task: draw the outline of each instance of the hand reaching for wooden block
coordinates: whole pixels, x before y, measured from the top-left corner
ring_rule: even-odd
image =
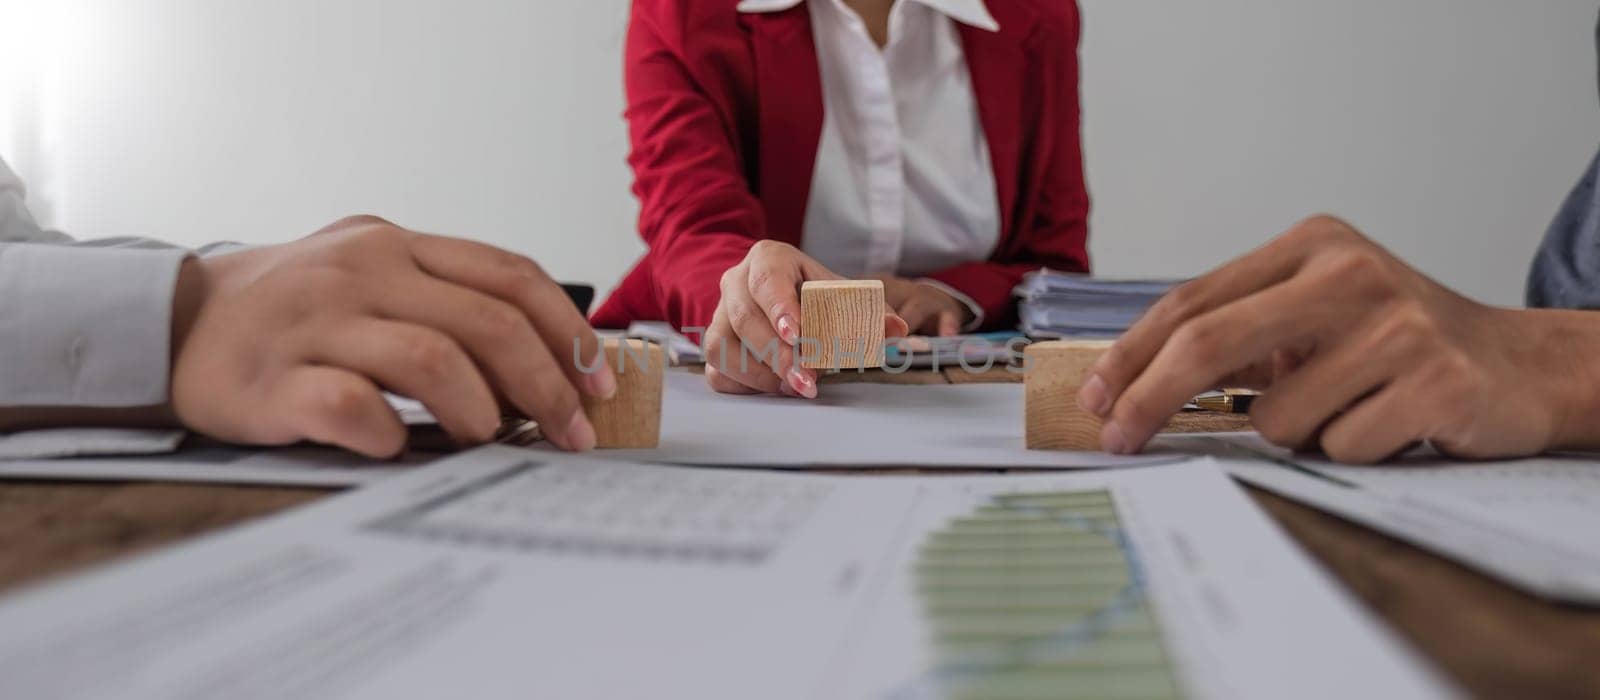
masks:
[[[1025,350],[1025,442],[1028,449],[1100,450],[1101,418],[1078,408],[1076,397],[1082,381],[1103,352],[1113,344],[1111,340],[1065,340],[1032,343]]]
[[[801,287],[801,326],[799,351],[802,366],[809,369],[875,368],[883,365],[885,299],[883,282],[876,280],[831,280],[804,282]]]
[[[583,408],[596,431],[596,448],[655,448],[659,442],[664,376],[666,369],[665,354],[660,346],[643,340],[611,338],[604,340],[604,356],[616,376],[617,392],[612,398],[603,400],[584,395],[582,399]]]

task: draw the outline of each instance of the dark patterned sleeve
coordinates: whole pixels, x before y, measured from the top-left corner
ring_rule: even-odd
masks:
[[[1599,153],[1567,198],[1549,229],[1534,258],[1527,285],[1526,302],[1529,307],[1556,308],[1600,309],[1600,198],[1596,191],[1597,172],[1600,168]],[[1600,52],[1600,24],[1596,24],[1596,50]]]
[[[1569,195],[1547,232],[1535,256],[1528,280],[1526,300],[1529,307],[1600,309],[1600,200],[1596,191],[1597,170],[1600,166],[1598,154],[1582,178]]]

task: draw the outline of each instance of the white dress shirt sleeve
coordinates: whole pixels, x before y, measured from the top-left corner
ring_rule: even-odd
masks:
[[[77,242],[60,233],[42,230],[25,208],[23,184],[4,162],[0,160],[0,406],[124,407],[166,404],[168,396],[172,304],[177,275],[188,251],[145,239],[128,238]]]

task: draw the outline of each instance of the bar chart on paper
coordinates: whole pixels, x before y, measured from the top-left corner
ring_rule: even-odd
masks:
[[[792,481],[731,483],[714,473],[621,469],[596,469],[526,462],[495,477],[460,487],[370,524],[372,532],[427,541],[450,542],[457,546],[581,558],[757,566],[771,556],[792,533],[806,522],[832,489],[826,484]]]
[[[937,666],[899,695],[906,697],[977,698],[1167,698],[1181,695],[1159,629],[1146,598],[1143,574],[1129,540],[1121,528],[1110,492],[1102,491],[1002,494],[929,534],[916,556],[914,579],[932,637]]]

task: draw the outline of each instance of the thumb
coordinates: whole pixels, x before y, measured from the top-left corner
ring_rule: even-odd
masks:
[[[813,258],[800,251],[796,250],[798,265],[803,281],[819,281],[842,280],[846,278],[834,272]]]
[[[910,327],[907,321],[895,312],[892,308],[885,304],[884,311],[884,318],[885,338],[903,338],[910,334]]]
[[[299,436],[312,441],[337,446],[374,458],[385,459],[397,456],[405,447],[406,431],[398,417],[381,395],[379,388],[369,379],[354,372],[331,367],[303,366],[292,369],[281,379],[263,412],[268,422],[283,423]]]

